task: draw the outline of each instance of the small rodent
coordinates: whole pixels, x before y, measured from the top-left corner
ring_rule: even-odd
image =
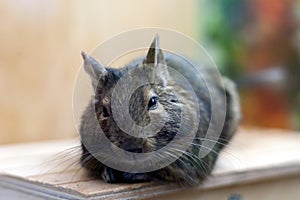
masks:
[[[219,152],[228,142],[232,137],[236,130],[240,120],[240,108],[238,95],[234,84],[228,79],[222,76],[222,82],[215,78],[216,74],[208,68],[203,67],[201,71],[202,76],[199,76],[188,61],[171,53],[164,52],[160,49],[158,36],[155,36],[146,56],[138,59],[121,68],[113,68],[101,66],[95,59],[83,52],[84,68],[91,78],[95,94],[82,116],[80,128],[80,138],[96,145],[99,137],[99,125],[105,135],[112,143],[125,150],[130,152],[141,153],[151,152],[161,148],[168,144],[175,136],[179,128],[181,108],[185,107],[190,112],[194,111],[197,103],[200,115],[199,123],[193,126],[198,126],[195,138],[184,153],[177,160],[162,168],[154,171],[142,173],[132,173],[120,171],[107,166],[93,156],[86,146],[86,142],[81,143],[82,151],[81,160],[81,165],[87,169],[93,174],[101,178],[106,182],[111,183],[116,183],[125,182],[130,183],[157,180],[169,181],[187,185],[196,185],[202,182],[203,179],[209,175],[213,168]],[[124,113],[120,112],[118,117],[125,119],[131,117],[134,122],[140,126],[144,126],[148,124],[150,120],[149,115],[150,112],[160,113],[159,107],[163,107],[168,116],[167,120],[159,132],[154,136],[147,138],[137,138],[126,133],[118,127],[112,113],[111,104],[111,99],[113,90],[120,78],[130,71],[139,68],[148,79],[155,78],[155,83],[147,84],[140,87],[132,94],[129,103],[129,112],[130,116],[124,116]],[[226,115],[224,124],[219,137],[209,136],[210,140],[216,143],[205,157],[201,158],[199,156],[200,147],[204,145],[205,141],[204,137],[208,129],[212,114],[211,105],[211,95],[209,91],[214,93],[214,97],[221,97],[223,90],[226,97]],[[191,99],[188,91],[178,87],[174,82],[170,68],[174,69],[184,76],[189,82],[196,94],[198,102],[193,102]],[[140,79],[133,76],[132,79]]]

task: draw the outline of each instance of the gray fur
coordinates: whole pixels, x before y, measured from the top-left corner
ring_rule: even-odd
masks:
[[[121,69],[103,68],[96,60],[84,53],[83,54],[85,71],[90,75],[95,91],[95,101],[91,101],[82,116],[80,134],[82,139],[96,145],[99,138],[100,131],[97,125],[99,123],[105,135],[113,143],[119,147],[128,151],[144,153],[154,151],[163,147],[169,143],[179,130],[181,108],[184,107],[192,112],[196,108],[195,104],[190,97],[189,91],[180,89],[174,82],[172,75],[164,64],[176,70],[188,80],[196,93],[198,99],[200,118],[200,123],[192,126],[198,126],[197,138],[204,138],[211,118],[211,101],[208,86],[214,94],[221,97],[223,90],[223,84],[225,85],[225,92],[227,104],[226,118],[220,138],[208,137],[217,142],[210,153],[203,158],[199,158],[199,146],[191,145],[183,155],[170,165],[159,170],[147,173],[141,173],[137,174],[124,172],[109,168],[93,157],[82,142],[82,150],[81,165],[91,170],[90,172],[102,178],[104,181],[112,183],[123,182],[140,182],[158,179],[162,180],[175,182],[188,185],[197,185],[206,177],[210,174],[218,156],[218,152],[225,146],[232,137],[238,126],[240,119],[240,112],[239,99],[234,84],[227,78],[223,78],[223,81],[218,81],[216,73],[203,66],[202,79],[197,73],[190,65],[191,65],[187,60],[173,54],[163,53],[158,44],[158,36],[156,36],[149,49],[147,56],[136,60]],[[112,90],[120,78],[129,71],[139,66],[145,74],[151,79],[156,79],[158,84],[149,84],[141,87],[131,96],[129,110],[130,116],[138,125],[143,126],[147,125],[150,120],[147,108],[149,99],[153,93],[159,97],[159,102],[168,113],[169,118],[165,125],[162,129],[156,136],[148,138],[137,138],[124,133],[116,124],[112,116],[110,99],[112,94]],[[204,145],[203,141],[196,139],[192,142],[199,145]],[[154,67],[154,73],[147,70],[149,66]],[[122,113],[119,113],[121,118],[129,118]],[[184,99],[182,102],[178,99]],[[176,150],[172,153],[176,154]]]

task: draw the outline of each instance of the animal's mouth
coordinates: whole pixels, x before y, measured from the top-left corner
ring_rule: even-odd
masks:
[[[125,150],[129,152],[136,153],[142,153],[143,151],[143,149],[141,148],[126,148]]]

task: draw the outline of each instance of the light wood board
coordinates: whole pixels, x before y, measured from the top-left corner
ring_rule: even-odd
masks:
[[[42,199],[46,198],[51,199],[127,199],[156,198],[162,195],[184,192],[185,189],[179,187],[173,184],[159,183],[117,184],[106,184],[100,180],[96,180],[88,176],[85,170],[79,167],[78,160],[80,153],[79,140],[72,140],[44,142],[42,143],[32,143],[13,145],[8,145],[0,147],[0,190],[2,199],[5,195],[18,198]],[[221,154],[212,175],[200,186],[194,189],[193,192],[212,191],[216,189],[252,183],[256,183],[273,180],[273,181],[280,180],[284,178],[300,176],[300,134],[296,132],[285,131],[281,130],[240,129],[230,144]]]

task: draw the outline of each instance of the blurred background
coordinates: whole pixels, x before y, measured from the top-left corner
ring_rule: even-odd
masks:
[[[159,27],[173,29],[192,37],[206,48],[222,72],[234,80],[237,84],[241,95],[243,114],[243,127],[256,126],[270,128],[293,129],[300,130],[300,0],[188,0],[184,1],[176,0],[147,0],[142,2],[138,0],[83,1],[39,0],[0,0],[0,89],[1,93],[0,104],[0,144],[65,138],[77,136],[72,111],[72,98],[73,86],[78,70],[82,63],[80,55],[81,50],[89,52],[100,43],[116,34],[136,28],[147,27]]]

